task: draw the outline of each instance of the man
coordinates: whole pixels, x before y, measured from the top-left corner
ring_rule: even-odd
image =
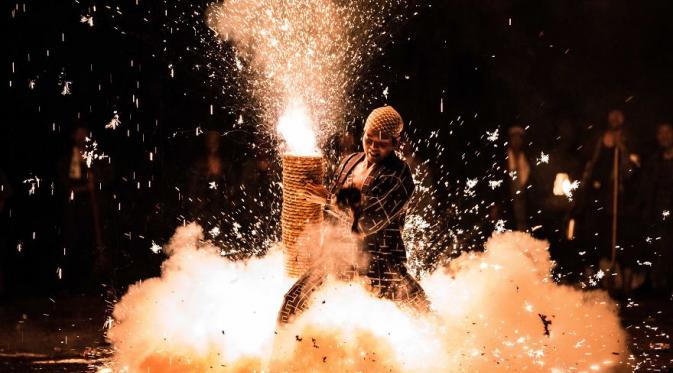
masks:
[[[8,209],[6,207],[10,198],[12,197],[13,191],[7,177],[0,167],[0,299],[2,299],[5,287],[5,267],[9,260],[9,235],[11,231],[10,226],[9,212],[5,213]]]
[[[505,175],[503,184],[494,194],[495,203],[490,212],[491,217],[497,220],[505,220],[507,228],[509,228],[520,231],[525,231],[529,226],[530,197],[529,188],[531,181],[531,164],[525,149],[524,138],[524,128],[520,126],[516,125],[508,128],[508,141],[502,164],[499,168]]]
[[[367,119],[364,130],[363,143],[364,152],[354,153],[344,158],[336,170],[336,177],[330,190],[321,185],[307,185],[307,197],[318,203],[325,204],[328,211],[339,213],[344,201],[353,211],[355,242],[367,257],[367,264],[349,263],[341,267],[337,276],[342,279],[352,279],[356,274],[365,279],[373,293],[378,296],[401,302],[407,306],[424,311],[429,309],[429,304],[421,287],[408,273],[406,267],[406,253],[402,237],[402,232],[407,204],[414,189],[414,182],[408,165],[395,154],[394,150],[398,147],[403,126],[402,118],[391,106],[374,109]],[[319,261],[302,276],[288,292],[279,315],[279,322],[286,323],[307,307],[311,293],[321,286],[327,275],[323,265]],[[351,199],[354,195],[358,197],[354,204]]]
[[[222,226],[220,211],[225,206],[229,206],[229,198],[233,193],[233,184],[230,179],[231,173],[223,159],[223,150],[220,143],[221,134],[214,130],[208,130],[204,136],[205,144],[204,153],[197,158],[189,170],[190,178],[188,186],[189,199],[184,199],[190,219],[197,220],[208,232],[214,227]]]
[[[95,271],[104,270],[104,262],[98,205],[99,201],[96,194],[96,186],[100,179],[100,175],[93,167],[89,169],[82,155],[86,150],[87,139],[89,132],[87,128],[78,123],[71,135],[71,143],[58,165],[60,198],[62,205],[63,217],[62,236],[64,248],[60,266],[62,270],[61,275],[66,285],[68,290],[75,292],[85,292],[94,290]],[[94,270],[94,266],[100,266]]]
[[[542,225],[532,233],[537,237],[550,241],[550,255],[557,264],[557,273],[563,273],[563,281],[576,282],[583,271],[581,256],[575,248],[574,243],[568,236],[568,226],[572,227],[570,233],[574,233],[574,228],[569,220],[574,198],[563,189],[563,184],[578,181],[581,177],[583,162],[576,156],[579,138],[575,125],[569,119],[563,119],[558,124],[556,130],[556,145],[551,151],[549,157],[551,161],[546,163],[539,162],[535,164],[531,191],[532,199],[536,204],[533,211],[537,211],[535,225]]]
[[[618,277],[604,276],[605,286],[616,290],[620,288],[626,294],[632,290],[637,282],[637,276],[632,270],[634,266],[632,243],[636,240],[632,235],[636,230],[627,228],[627,223],[634,220],[632,216],[628,216],[626,206],[630,205],[630,198],[635,194],[631,191],[633,176],[640,164],[639,157],[634,151],[625,127],[625,117],[623,112],[617,109],[609,111],[607,119],[607,127],[587,149],[590,151],[588,162],[586,163],[574,213],[577,218],[577,227],[581,227],[579,236],[586,252],[584,256],[587,266],[585,271],[589,276],[599,270],[610,271],[614,265],[614,272],[621,273]],[[614,264],[612,260],[612,248],[614,244],[615,250]]]
[[[657,126],[656,138],[660,149],[654,157],[645,164],[637,199],[636,208],[640,215],[641,220],[646,226],[648,236],[658,238],[652,243],[654,251],[652,257],[653,266],[650,278],[652,287],[657,291],[663,291],[669,294],[673,291],[673,218],[671,214],[673,210],[673,125],[669,123],[662,123]]]
[[[510,128],[508,132],[509,138],[507,150],[507,172],[510,177],[508,178],[507,203],[510,208],[509,214],[516,230],[525,231],[528,227],[528,207],[527,201],[528,189],[531,171],[531,166],[524,148],[524,129],[518,125]]]

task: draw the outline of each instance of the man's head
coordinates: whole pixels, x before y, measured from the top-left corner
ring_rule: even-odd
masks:
[[[380,162],[389,156],[395,149],[398,145],[403,127],[403,121],[400,115],[395,109],[390,106],[385,106],[373,110],[366,120],[363,137],[363,148],[369,163],[376,163]]]
[[[624,124],[625,118],[624,114],[621,110],[615,109],[611,110],[608,114],[608,121],[609,129],[613,130],[617,130],[622,128]]]
[[[516,151],[520,150],[523,146],[524,138],[524,128],[520,126],[516,125],[517,126],[510,127],[508,131],[508,141],[509,147]]]
[[[355,147],[355,141],[354,137],[352,133],[347,131],[342,134],[339,139],[339,148],[342,153],[346,154],[352,152]]]
[[[656,136],[658,145],[663,149],[669,149],[673,148],[673,124],[665,122],[661,123],[657,126]]]
[[[72,135],[73,144],[79,148],[82,149],[84,148],[86,144],[86,140],[88,136],[88,132],[87,128],[80,126],[78,126],[73,130]]]
[[[220,133],[214,130],[209,130],[206,134],[205,138],[206,148],[209,154],[210,153],[215,153],[219,150],[220,144]]]

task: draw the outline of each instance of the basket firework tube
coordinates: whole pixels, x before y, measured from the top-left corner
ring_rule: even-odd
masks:
[[[287,274],[294,277],[301,276],[309,267],[311,263],[311,247],[307,237],[302,237],[302,234],[308,226],[321,223],[323,218],[322,206],[312,202],[306,201],[305,196],[306,185],[310,183],[322,184],[324,173],[323,158],[319,155],[305,155],[283,154],[283,200],[281,220],[282,228],[282,239],[285,258],[285,269]]]

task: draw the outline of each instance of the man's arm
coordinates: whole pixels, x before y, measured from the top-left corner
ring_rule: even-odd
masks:
[[[347,172],[346,168],[351,160],[359,154],[357,153],[354,153],[342,158],[338,166],[335,171],[332,182],[330,183],[329,187],[326,187],[321,184],[310,184],[306,186],[307,199],[311,199],[315,203],[323,205],[325,212],[340,221],[346,222],[351,220],[347,212],[341,209],[338,205],[336,199],[336,194],[339,188],[339,184],[345,172]]]
[[[360,231],[367,235],[373,234],[389,226],[400,214],[404,212],[407,204],[410,199],[414,189],[414,184],[412,175],[409,167],[405,164],[402,170],[389,173],[378,176],[367,195],[364,196],[363,205],[362,218],[359,225]]]

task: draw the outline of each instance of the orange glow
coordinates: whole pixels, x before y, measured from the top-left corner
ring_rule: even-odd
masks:
[[[567,173],[557,173],[555,179],[553,189],[553,194],[556,196],[565,196],[571,198],[574,190],[578,188],[580,182],[576,181],[571,181]]]

